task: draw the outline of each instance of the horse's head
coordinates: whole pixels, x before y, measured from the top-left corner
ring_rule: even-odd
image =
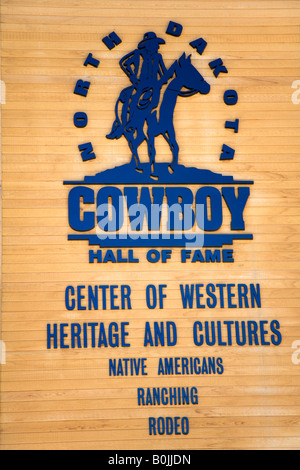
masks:
[[[210,91],[210,86],[204,79],[197,69],[192,65],[191,60],[191,54],[187,57],[185,52],[178,61],[178,66],[176,70],[176,75],[178,79],[182,82],[182,87],[188,88],[190,91],[181,91],[179,96],[191,96],[198,92],[201,94],[208,94]]]

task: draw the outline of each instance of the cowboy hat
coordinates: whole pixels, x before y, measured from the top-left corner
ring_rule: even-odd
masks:
[[[142,41],[138,44],[138,48],[140,49],[144,48],[147,42],[151,41],[155,41],[159,44],[165,44],[165,41],[162,39],[157,37],[157,35],[153,32],[149,32],[145,34],[144,37],[143,41]]]

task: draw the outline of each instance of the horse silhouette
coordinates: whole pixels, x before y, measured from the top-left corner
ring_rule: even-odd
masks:
[[[122,91],[116,104],[115,110],[116,118],[113,125],[111,133],[105,137],[112,139],[117,139],[124,135],[128,143],[132,153],[132,160],[135,164],[136,171],[142,172],[138,150],[141,144],[146,140],[148,147],[148,151],[151,167],[151,178],[158,179],[155,169],[156,150],[155,147],[155,137],[162,135],[170,146],[173,158],[172,162],[169,166],[170,173],[173,173],[178,163],[179,150],[173,120],[178,97],[190,97],[199,92],[201,94],[208,94],[210,90],[210,86],[198,71],[191,63],[191,55],[187,57],[185,52],[178,61],[174,62],[170,69],[169,76],[161,78],[157,87],[145,83],[145,87],[140,88],[138,96],[135,98],[135,86],[131,86],[126,88]],[[165,84],[173,77],[175,72],[175,77],[169,82],[163,96],[160,106],[159,105],[161,87]],[[147,136],[145,132],[145,123],[147,123]]]

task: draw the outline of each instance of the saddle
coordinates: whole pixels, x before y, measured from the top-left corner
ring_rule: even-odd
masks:
[[[127,115],[129,114],[130,100],[134,100],[136,108],[139,110],[146,110],[151,104],[153,96],[153,89],[149,87],[146,87],[139,92],[139,96],[132,96],[135,88],[134,86],[130,86],[122,90],[122,91],[116,104],[115,110],[116,118],[113,124],[111,132],[106,137],[109,139],[119,139],[123,134],[125,130],[130,133],[134,132],[136,126],[132,122],[131,116]],[[119,116],[119,110],[118,106],[121,101],[122,105],[121,119]]]

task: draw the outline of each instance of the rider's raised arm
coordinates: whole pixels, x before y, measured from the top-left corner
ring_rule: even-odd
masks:
[[[121,68],[130,79],[133,84],[137,81],[137,76],[139,68],[140,56],[139,52],[140,51],[136,50],[132,52],[123,57],[120,61],[120,66]],[[132,67],[133,65],[134,69]]]

